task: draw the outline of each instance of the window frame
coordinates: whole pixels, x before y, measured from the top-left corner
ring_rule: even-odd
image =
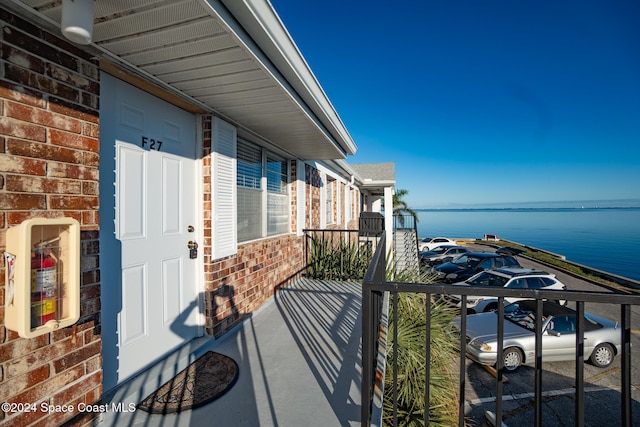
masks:
[[[253,231],[247,236],[240,235],[243,230],[240,225],[241,217],[251,217],[240,210],[240,203],[236,200],[238,207],[237,218],[238,226],[238,244],[243,244],[256,240],[263,239],[285,234],[291,233],[291,166],[289,160],[271,151],[264,147],[242,138],[237,138],[237,159],[238,165],[235,181],[238,197],[250,190],[259,192],[260,207],[259,212],[259,217],[255,223],[259,225],[257,232]],[[241,172],[248,169],[240,166],[243,162],[240,156],[242,151],[260,151],[260,171],[259,186],[255,186],[256,181],[251,181],[255,185],[247,186],[240,185],[240,181],[244,181],[241,177]],[[278,215],[287,217],[284,221],[280,221],[274,232],[271,226],[270,217],[274,212]],[[274,174],[285,179],[280,181],[280,191],[275,190],[270,179]],[[269,167],[272,160],[280,163],[283,168],[278,172]],[[278,206],[282,206],[282,210],[275,212],[272,208],[274,200]],[[277,203],[278,195],[287,198],[284,202]],[[256,179],[255,174],[252,178]]]

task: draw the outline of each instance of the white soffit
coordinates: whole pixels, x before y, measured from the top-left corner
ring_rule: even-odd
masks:
[[[135,69],[190,99],[301,159],[339,159],[355,152],[356,147],[339,117],[273,9],[268,0],[95,0],[93,44],[115,60]],[[61,18],[61,1],[41,0],[9,0],[23,5],[59,25]]]

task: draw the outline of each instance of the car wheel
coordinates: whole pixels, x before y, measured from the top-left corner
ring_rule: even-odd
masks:
[[[493,312],[497,311],[498,308],[496,303],[490,303],[485,307],[484,312]]]
[[[604,368],[609,366],[613,361],[615,355],[613,348],[610,344],[604,343],[598,345],[593,351],[589,359],[592,364],[600,368]]]
[[[504,350],[503,357],[503,364],[505,369],[510,372],[514,371],[521,365],[523,360],[521,351],[517,348],[511,347]]]

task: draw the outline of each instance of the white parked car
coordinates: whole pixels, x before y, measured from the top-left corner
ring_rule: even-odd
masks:
[[[448,238],[442,237],[426,237],[418,242],[418,251],[420,252],[429,251],[436,247],[446,245],[457,245],[456,241]]]
[[[480,288],[485,287],[501,287],[515,289],[533,289],[556,290],[566,290],[566,286],[557,279],[555,275],[539,270],[523,268],[502,268],[504,269],[486,270],[475,275],[463,282],[454,283],[454,285],[465,286],[472,286]],[[497,310],[498,297],[474,296],[469,295],[467,298],[467,312],[471,314]],[[447,295],[443,297],[446,302],[457,307],[461,308],[461,297],[458,295]],[[504,305],[521,300],[523,298],[511,297],[504,297]],[[565,305],[567,301],[555,301]]]

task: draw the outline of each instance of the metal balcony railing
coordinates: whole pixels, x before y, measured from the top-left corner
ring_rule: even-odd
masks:
[[[412,215],[393,215],[393,220],[394,230],[403,229],[409,229],[416,230],[416,218]]]
[[[369,266],[371,258],[378,245],[384,230],[367,229],[365,233],[361,230],[337,229],[304,229],[306,275],[313,278],[322,279],[348,280],[361,279]]]
[[[392,323],[396,324],[398,313],[394,304],[399,294],[406,292],[426,294],[426,301],[431,301],[430,295],[462,295],[462,307],[466,306],[467,296],[477,294],[478,290],[472,287],[463,287],[451,285],[387,282],[385,276],[384,235],[365,275],[362,288],[362,400],[361,426],[381,425],[384,389],[391,387],[394,426],[397,422],[398,401],[397,396],[397,359],[386,360],[387,326],[387,317],[390,313]],[[520,290],[501,288],[483,288],[482,295],[498,297],[498,358],[495,397],[495,409],[496,425],[502,425],[503,414],[502,405],[504,370],[502,365],[504,326],[504,315],[503,299],[510,296],[536,300],[536,315],[539,320],[542,316],[542,301],[546,299],[575,302],[578,320],[576,337],[575,384],[575,425],[584,425],[585,399],[584,359],[583,355],[584,333],[584,303],[604,303],[620,305],[620,324],[622,335],[621,370],[621,408],[621,425],[632,426],[631,401],[631,306],[640,304],[640,296],[619,293],[564,291]],[[542,426],[542,373],[541,322],[536,322],[534,414],[534,425]],[[466,366],[465,362],[467,315],[463,309],[461,316],[459,386],[459,425],[464,427]],[[426,314],[425,395],[425,425],[429,424],[430,344],[430,304],[426,303]],[[384,384],[384,369],[392,369],[393,384]],[[387,338],[396,346],[398,341],[396,334]]]

